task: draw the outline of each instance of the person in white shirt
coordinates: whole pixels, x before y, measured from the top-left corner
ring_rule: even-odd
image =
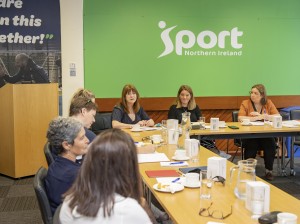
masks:
[[[142,208],[146,204],[142,197],[142,188],[137,159],[136,147],[130,135],[118,129],[108,129],[100,134],[90,145],[87,153],[76,180],[68,192],[64,195],[65,197],[59,216],[60,222],[63,224],[72,223],[76,224],[89,223],[105,223],[107,224],[114,223],[123,224],[121,223],[140,224],[154,223],[150,220],[151,213],[149,210]]]

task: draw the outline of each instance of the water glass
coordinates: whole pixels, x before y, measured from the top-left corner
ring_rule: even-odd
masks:
[[[207,170],[201,170],[200,173],[200,185],[201,183],[200,192],[200,198],[203,199],[210,199],[212,197],[211,192],[213,184],[213,182],[212,177],[208,175]]]
[[[168,143],[168,137],[167,124],[167,120],[162,120],[161,123],[161,129],[162,141],[162,145],[167,145]]]
[[[205,117],[199,117],[200,130],[204,130],[205,128]]]
[[[163,120],[162,119],[161,124],[162,129],[167,129],[167,120]]]

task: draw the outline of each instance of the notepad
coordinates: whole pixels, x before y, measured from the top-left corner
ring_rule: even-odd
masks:
[[[152,178],[161,177],[178,177],[181,175],[175,170],[148,170],[144,172],[146,173],[148,177]]]
[[[146,163],[155,162],[170,161],[167,156],[163,153],[150,153],[146,154],[138,154],[138,163]]]

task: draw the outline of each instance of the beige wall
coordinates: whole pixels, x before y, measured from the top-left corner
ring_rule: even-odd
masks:
[[[60,0],[61,20],[61,41],[62,49],[61,47],[62,57],[62,84],[63,92],[62,90],[63,108],[63,116],[68,116],[68,111],[70,99],[74,92],[79,88],[84,88],[84,71],[83,48],[83,0]],[[76,69],[76,76],[70,76],[70,63],[75,63]]]

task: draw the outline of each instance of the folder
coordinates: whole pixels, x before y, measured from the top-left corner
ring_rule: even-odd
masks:
[[[191,167],[183,168],[179,168],[180,171],[184,174],[191,172],[189,171],[200,170],[198,172],[200,173],[201,170],[207,170],[207,166],[199,166],[195,167]]]
[[[144,172],[146,173],[148,177],[152,178],[161,177],[178,177],[181,175],[175,170],[148,170]]]

